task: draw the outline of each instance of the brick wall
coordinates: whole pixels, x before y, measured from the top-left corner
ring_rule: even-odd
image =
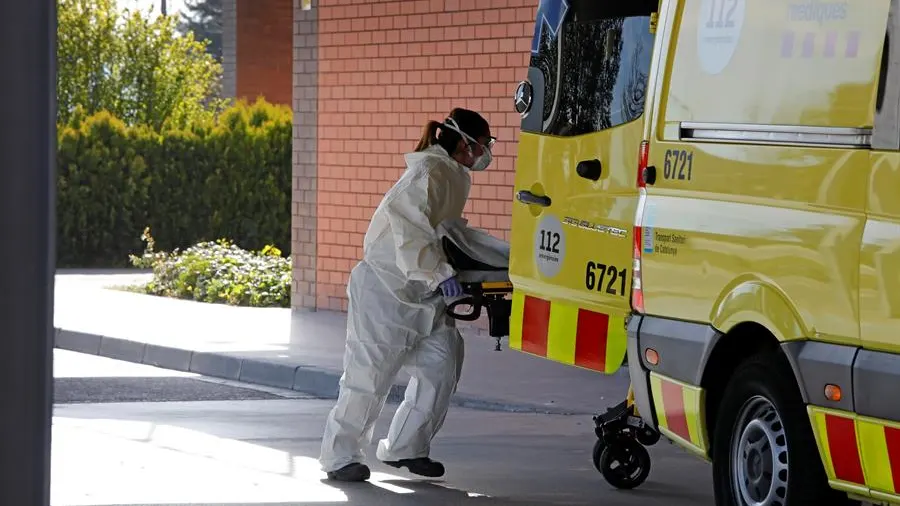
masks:
[[[237,0],[236,25],[236,58],[237,62],[235,96],[253,101],[259,96],[265,97],[269,102],[290,105],[292,100],[292,81],[293,69],[292,65],[293,39],[293,0]]]
[[[293,0],[294,21],[293,26],[293,109],[294,113],[293,140],[292,255],[293,265],[292,309],[316,310],[316,259],[318,254],[316,241],[317,235],[317,171],[318,77],[318,9],[301,11],[300,0]]]
[[[513,110],[512,97],[516,83],[525,77],[537,0],[408,0],[396,1],[362,0],[319,0],[313,4],[318,16],[318,44],[317,243],[315,291],[318,309],[346,310],[345,290],[350,270],[360,257],[363,236],[374,208],[405,167],[402,154],[413,149],[424,124],[431,119],[440,120],[456,105],[484,113],[499,140],[494,150],[495,160],[489,171],[473,174],[473,189],[465,214],[471,223],[507,240],[511,214],[515,150],[520,118]]]
[[[223,95],[226,97],[234,97],[236,93],[237,55],[236,37],[237,15],[236,8],[237,0],[222,0],[222,23],[223,27],[222,40],[223,58],[222,56],[223,75],[222,79],[223,83]]]

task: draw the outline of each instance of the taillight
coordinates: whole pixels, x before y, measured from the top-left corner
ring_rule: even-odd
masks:
[[[645,174],[645,170],[648,166],[649,162],[649,141],[642,141],[639,152],[639,161],[637,169],[637,184],[638,188],[646,188]]]
[[[642,245],[642,226],[634,226],[633,274],[632,277],[632,306],[635,311],[642,314],[645,312],[642,285],[641,263]]]
[[[633,265],[632,288],[632,307],[634,311],[642,314],[645,312],[642,285],[641,265],[642,261],[643,237],[642,221],[645,202],[646,200],[646,182],[644,179],[644,174],[649,162],[649,142],[643,141],[640,146],[639,157],[639,161],[637,169],[637,184],[639,192],[639,198],[633,230]]]

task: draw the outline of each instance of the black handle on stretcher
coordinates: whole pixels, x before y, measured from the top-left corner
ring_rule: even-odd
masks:
[[[487,310],[489,322],[489,334],[497,340],[495,350],[500,351],[500,341],[503,336],[509,335],[509,321],[512,303],[505,296],[512,292],[512,285],[506,281],[502,283],[461,283],[466,296],[449,304],[446,310],[447,314],[453,318],[458,320],[471,322],[480,319],[483,307]],[[462,305],[470,305],[474,309],[469,313],[456,313],[456,308]]]
[[[466,296],[451,303],[447,308],[447,313],[455,319],[469,322],[478,320],[481,316],[482,308],[486,306],[484,294],[485,290],[482,283],[462,283],[463,291]],[[473,308],[470,314],[458,313],[454,310],[460,305],[471,305]]]
[[[478,320],[481,316],[482,308],[483,307],[481,293],[474,293],[452,302],[447,308],[447,313],[455,319],[469,322]],[[471,312],[467,314],[463,313],[459,313],[454,310],[460,305],[471,305],[473,308]]]

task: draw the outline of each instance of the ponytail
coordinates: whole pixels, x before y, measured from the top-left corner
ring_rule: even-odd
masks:
[[[457,151],[459,142],[463,139],[462,135],[450,128],[444,128],[444,123],[436,121],[429,121],[424,128],[422,136],[418,143],[415,151],[422,151],[436,144],[440,145],[451,156]],[[477,138],[482,135],[488,135],[490,131],[487,121],[480,115],[473,111],[455,107],[447,118],[453,119],[461,130],[472,137]],[[440,129],[440,137],[437,136]]]
[[[424,128],[422,136],[414,150],[418,152],[426,149],[438,142],[437,133],[442,124],[439,122],[433,120],[428,122]]]

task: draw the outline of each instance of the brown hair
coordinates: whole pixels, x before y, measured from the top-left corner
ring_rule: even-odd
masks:
[[[429,121],[424,128],[422,136],[417,145],[415,151],[423,151],[436,143],[445,149],[449,155],[453,155],[462,136],[452,129],[445,127],[443,123],[436,121]],[[479,113],[466,109],[454,108],[449,115],[447,119],[453,119],[462,131],[473,138],[490,135],[490,128],[488,123]]]

